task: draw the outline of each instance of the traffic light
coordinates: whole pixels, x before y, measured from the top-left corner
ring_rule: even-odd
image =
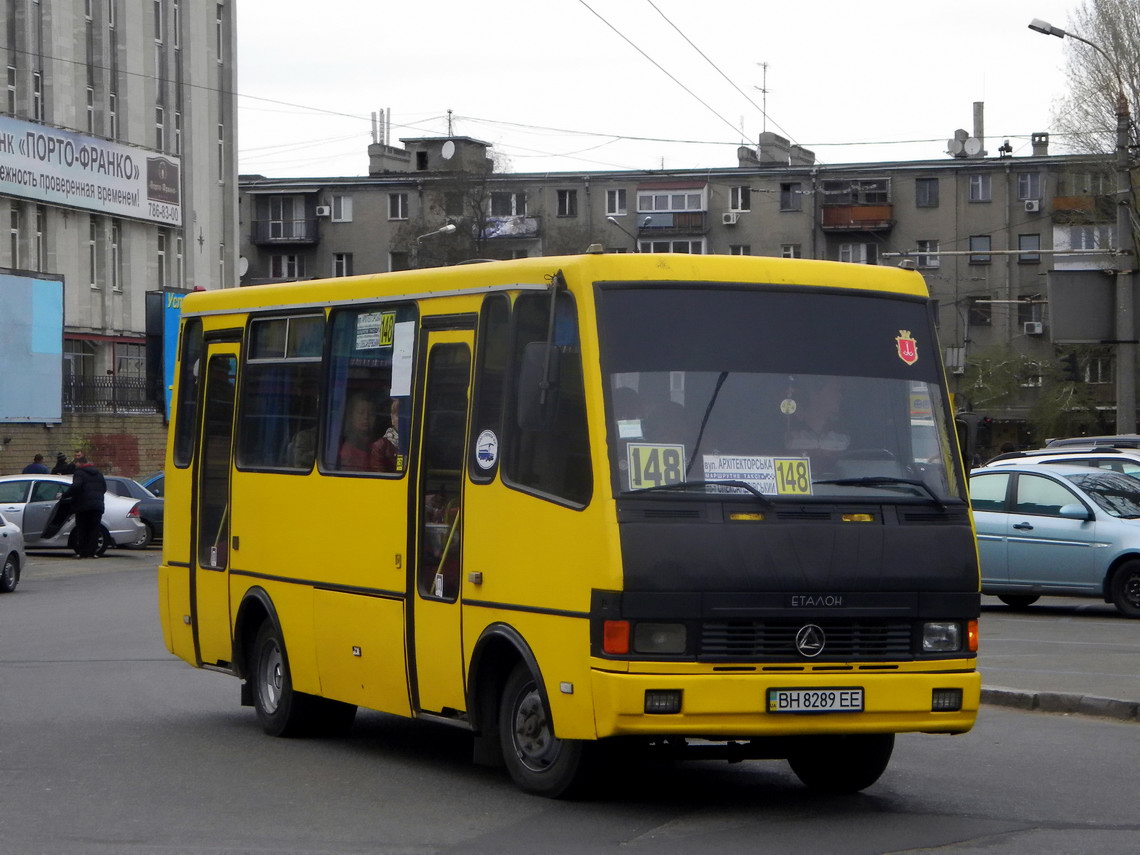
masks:
[[[1063,377],[1067,381],[1078,382],[1082,379],[1079,368],[1077,355],[1072,352],[1061,355],[1060,359]]]

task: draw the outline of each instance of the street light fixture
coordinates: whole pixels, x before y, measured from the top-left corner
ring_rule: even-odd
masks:
[[[416,242],[419,243],[427,238],[440,235],[453,234],[456,230],[456,225],[452,223],[448,223],[441,227],[425,234],[421,235],[416,238]]]
[[[1115,108],[1117,122],[1116,137],[1117,213],[1116,221],[1118,261],[1115,280],[1116,340],[1106,343],[1114,345],[1116,350],[1116,434],[1136,433],[1136,335],[1134,315],[1133,272],[1135,253],[1130,206],[1131,190],[1129,147],[1130,112],[1121,75],[1116,63],[1101,47],[1086,39],[1038,19],[1033,19],[1028,26],[1036,32],[1061,38],[1069,37],[1090,46],[1106,60],[1117,78],[1118,86]]]
[[[633,241],[633,252],[635,253],[639,252],[638,238],[636,237],[623,227],[614,216],[607,216],[605,220],[616,227],[623,233]]]

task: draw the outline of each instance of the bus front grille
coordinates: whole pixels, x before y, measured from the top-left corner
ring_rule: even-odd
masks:
[[[755,660],[802,661],[806,659],[797,649],[796,636],[807,622],[731,620],[727,621],[707,621],[702,624],[699,658],[723,660],[751,659]],[[824,649],[814,660],[847,660],[911,658],[913,654],[913,629],[910,621],[866,621],[816,622],[823,631],[825,638]]]

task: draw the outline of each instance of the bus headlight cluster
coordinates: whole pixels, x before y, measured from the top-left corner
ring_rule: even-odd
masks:
[[[922,650],[927,653],[936,653],[955,652],[962,649],[962,630],[960,622],[926,622],[923,627]]]
[[[677,654],[684,653],[686,648],[686,629],[683,624],[675,623],[663,623],[639,622],[636,626],[634,632],[633,647],[635,652],[645,654]]]

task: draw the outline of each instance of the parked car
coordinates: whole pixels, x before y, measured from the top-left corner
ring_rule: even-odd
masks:
[[[138,542],[131,544],[131,548],[144,548],[163,537],[164,500],[156,496],[139,482],[123,476],[105,476],[109,492],[130,498],[137,499],[140,517],[145,527],[145,532]]]
[[[988,462],[986,466],[996,466],[1024,464],[1047,464],[1080,465],[1115,471],[1129,475],[1140,476],[1140,449],[1121,448],[1105,446],[1062,447],[1010,452],[999,455]]]
[[[11,593],[17,588],[26,559],[23,536],[20,527],[0,516],[0,563],[0,593]]]
[[[1024,464],[980,467],[970,473],[970,495],[976,524],[984,594],[992,594],[1011,607],[1026,607],[1045,595],[1101,597],[1129,617],[1140,617],[1140,479],[1117,472],[1084,466]]]
[[[45,530],[61,496],[71,483],[71,475],[42,475],[31,474],[0,476],[0,514],[21,528],[26,549],[74,548],[74,516],[70,517],[57,532],[48,537],[44,537]],[[113,546],[124,547],[138,542],[146,530],[139,514],[138,501],[107,492],[98,549],[98,555]]]
[[[1123,435],[1111,435],[1076,437],[1050,439],[1046,443],[1046,447],[1053,448],[1071,446],[1113,446],[1123,448],[1140,448],[1140,434],[1125,434]]]
[[[160,471],[141,479],[142,486],[148,490],[156,497],[164,497],[164,472]]]

